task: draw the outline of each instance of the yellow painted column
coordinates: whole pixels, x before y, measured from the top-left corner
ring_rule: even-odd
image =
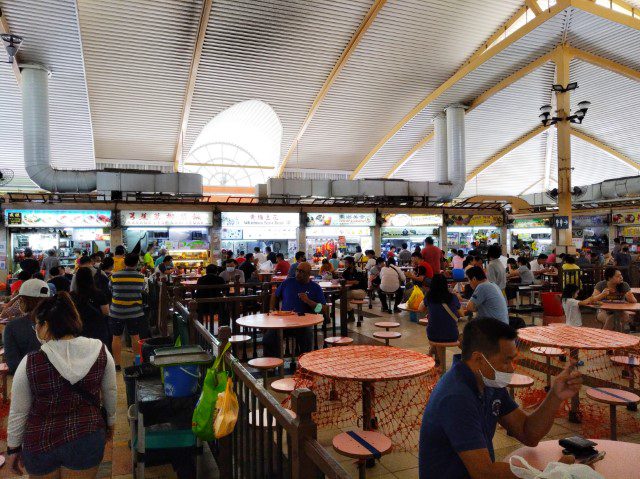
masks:
[[[557,137],[558,195],[558,216],[568,216],[569,222],[568,230],[558,230],[558,253],[573,251],[572,241],[571,170],[571,123],[567,121],[560,121],[556,124],[557,132]],[[565,88],[570,81],[570,55],[563,49],[559,49],[556,59],[556,84],[560,84]],[[556,92],[557,116],[564,119],[570,115],[570,92]]]

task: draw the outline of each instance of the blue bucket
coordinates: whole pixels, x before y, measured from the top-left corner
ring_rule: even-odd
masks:
[[[168,397],[184,397],[193,395],[198,391],[199,369],[199,365],[177,365],[175,366],[167,366],[163,367],[163,375],[165,395]]]
[[[465,278],[465,273],[464,269],[453,269],[452,272],[452,278],[457,281],[463,281]]]

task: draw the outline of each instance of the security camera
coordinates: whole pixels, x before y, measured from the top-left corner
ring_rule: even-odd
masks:
[[[23,40],[23,38],[17,35],[11,34],[2,34],[0,36],[5,46],[8,56],[8,63],[12,64],[17,53]]]

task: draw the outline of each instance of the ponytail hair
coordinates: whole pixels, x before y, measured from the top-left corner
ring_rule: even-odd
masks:
[[[50,298],[45,298],[36,308],[33,313],[34,322],[40,325],[47,324],[50,334],[57,340],[70,335],[76,337],[82,334],[83,325],[75,305],[68,292],[61,292]]]

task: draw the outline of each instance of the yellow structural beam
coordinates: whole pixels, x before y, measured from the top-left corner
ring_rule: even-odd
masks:
[[[494,155],[477,167],[470,173],[467,175],[466,182],[470,181],[479,174],[498,161],[506,155],[515,149],[548,129],[550,127],[548,126],[541,125],[518,139],[507,146]]]
[[[640,72],[608,59],[570,46],[563,47],[574,57],[608,70],[634,80],[640,81]]]
[[[174,171],[178,171],[179,163],[182,155],[184,136],[187,129],[197,76],[200,61],[207,28],[211,12],[213,0],[204,0],[199,23],[197,36],[188,78],[183,105],[182,114],[174,158]]]
[[[504,50],[508,47],[516,42],[562,11],[569,6],[571,0],[559,0],[556,5],[542,13],[500,42],[491,47],[481,55],[477,56],[473,58],[463,66],[451,77],[427,96],[409,112],[388,132],[362,160],[349,178],[354,179],[369,161],[384,145],[393,136],[407,123],[415,116],[427,106],[446,92],[464,77]]]
[[[478,195],[466,199],[466,203],[498,202],[503,202],[511,204],[512,208],[512,212],[515,214],[524,212],[529,211],[532,209],[531,205],[525,200],[521,198],[513,196],[506,196],[484,195]]]
[[[598,5],[594,2],[589,0],[570,0],[570,6],[576,7],[586,12],[637,30],[640,30],[640,19],[627,15],[603,6]]]
[[[571,135],[581,139],[602,150],[612,156],[627,164],[637,170],[640,170],[640,164],[632,159],[609,146],[605,144],[601,141],[586,134],[582,131],[573,127],[571,130]]]
[[[535,15],[539,15],[543,12],[541,8],[538,4],[536,0],[525,0],[525,2],[526,6],[530,8]]]
[[[0,34],[6,34],[11,33],[10,30],[9,25],[6,18],[0,9]],[[12,67],[16,80],[19,86],[21,83],[21,74],[18,62],[15,57],[13,62]]]
[[[276,176],[280,177],[285,169],[287,163],[298,146],[299,142],[332,85],[354,51],[366,33],[385,4],[387,0],[376,0],[371,7],[358,28],[331,71],[317,95],[300,129],[291,144],[287,153],[283,159],[278,169]]]

